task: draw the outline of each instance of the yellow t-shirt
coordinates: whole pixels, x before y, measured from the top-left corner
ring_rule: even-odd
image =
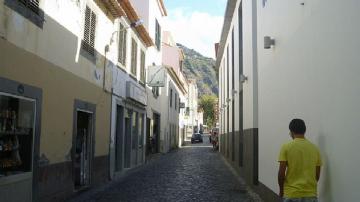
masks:
[[[287,161],[287,167],[284,186],[284,197],[287,198],[314,197],[318,196],[317,195],[316,166],[321,166],[322,164],[320,153],[317,147],[309,141],[305,139],[299,138],[295,138],[294,140],[288,143],[283,145],[280,151],[278,161]]]

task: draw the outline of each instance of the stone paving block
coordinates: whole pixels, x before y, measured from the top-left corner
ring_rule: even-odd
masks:
[[[206,202],[218,201],[225,202],[247,202],[254,201],[247,192],[247,188],[245,184],[237,179],[225,164],[221,158],[219,153],[214,151],[207,142],[202,144],[189,144],[185,147],[161,156],[133,172],[118,182],[112,182],[111,186],[106,187],[100,191],[90,191],[74,198],[69,202],[105,202],[109,201],[134,202],[170,202],[174,201],[179,202],[189,202],[187,201]]]

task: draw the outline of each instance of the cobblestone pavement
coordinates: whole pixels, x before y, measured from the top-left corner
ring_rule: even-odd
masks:
[[[223,202],[230,201],[254,201],[248,193],[245,184],[238,180],[229,169],[221,158],[219,153],[214,151],[209,143],[208,136],[203,136],[204,144],[188,144],[182,148],[160,156],[149,163],[136,169],[136,170],[117,182],[114,182],[102,190],[92,193],[85,193],[81,196],[70,201],[75,202],[81,201],[92,202],[119,201],[139,202],[184,201],[208,202],[215,201],[219,201]]]

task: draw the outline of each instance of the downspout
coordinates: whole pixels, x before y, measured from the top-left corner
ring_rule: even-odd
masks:
[[[112,132],[112,113],[113,109],[112,104],[112,91],[111,89],[110,96],[110,120],[109,118],[110,125],[109,142],[109,153],[108,157],[109,167],[109,173],[108,177],[110,181],[112,179],[111,164],[111,150],[112,138],[111,140]],[[104,57],[103,74],[103,90],[106,94],[107,93],[106,88],[105,90],[106,76],[106,70],[107,56],[106,58],[107,53],[109,50],[109,45],[106,45],[105,48],[104,53]]]

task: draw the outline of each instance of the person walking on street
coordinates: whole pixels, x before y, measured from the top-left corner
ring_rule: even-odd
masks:
[[[279,164],[278,178],[279,190],[279,196],[282,197],[284,202],[317,202],[317,185],[320,175],[320,170],[322,163],[320,153],[318,148],[308,140],[305,138],[306,126],[304,121],[300,119],[294,119],[289,123],[290,135],[293,139],[291,142],[284,144],[281,148],[278,160]]]

